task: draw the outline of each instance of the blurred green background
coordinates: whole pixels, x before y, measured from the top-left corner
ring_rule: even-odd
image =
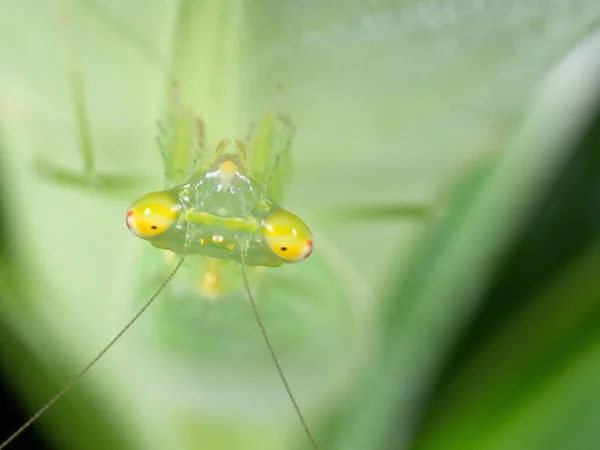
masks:
[[[0,342],[3,437],[8,435],[77,373],[122,327],[165,277],[164,259],[156,249],[132,236],[125,226],[125,210],[140,194],[163,186],[161,157],[154,141],[171,76],[181,81],[185,101],[206,121],[208,149],[222,138],[244,138],[249,127],[272,103],[277,82],[285,86],[284,109],[298,127],[293,146],[294,169],[285,206],[305,219],[316,234],[314,255],[302,264],[264,271],[255,292],[264,321],[296,397],[322,449],[600,449],[600,240],[600,4],[595,0],[463,0],[298,2],[252,1],[0,1]],[[243,294],[210,303],[191,290],[189,264],[153,307],[99,364],[10,448],[103,449],[310,449],[272,363]],[[82,124],[88,127],[95,168],[109,182],[97,189],[86,185],[80,143]],[[58,169],[72,176],[50,176],[38,167]]]

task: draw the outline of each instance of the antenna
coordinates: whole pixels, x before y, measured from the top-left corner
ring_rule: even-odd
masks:
[[[259,314],[256,304],[250,289],[246,269],[246,249],[244,249],[241,254],[242,273],[245,289],[249,298],[255,317],[276,368],[294,408],[306,435],[310,441],[314,450],[318,450],[318,446],[302,414],[284,374],[278,359],[271,343]]]
[[[48,409],[78,382],[98,361],[125,333],[151,305],[170,282],[182,265],[187,255],[190,242],[187,238],[182,255],[178,263],[165,280],[151,297],[129,322],[125,326],[97,355],[91,362],[72,379],[69,383],[41,408],[24,424],[0,445],[0,450],[4,449],[17,437],[30,426]]]

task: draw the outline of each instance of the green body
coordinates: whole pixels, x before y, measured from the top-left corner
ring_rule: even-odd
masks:
[[[177,224],[163,234],[149,241],[156,247],[179,253],[183,251],[186,240],[190,241],[188,253],[233,260],[241,262],[241,252],[246,251],[245,264],[252,266],[278,266],[283,263],[264,244],[261,224],[264,217],[279,207],[267,198],[259,183],[255,182],[244,169],[245,163],[240,155],[221,154],[217,156],[209,166],[193,175],[188,183],[173,188],[168,191],[182,203],[183,209]],[[235,169],[233,173],[226,172],[227,168]]]
[[[274,110],[265,114],[256,127],[254,140],[249,142],[250,154],[247,161],[244,143],[237,141],[236,153],[227,153],[227,144],[222,142],[209,162],[198,170],[198,163],[204,156],[204,123],[183,108],[175,91],[174,102],[164,124],[159,123],[160,134],[158,142],[163,154],[167,191],[181,202],[183,209],[177,224],[163,234],[149,240],[155,247],[179,253],[183,251],[186,239],[190,239],[189,253],[240,262],[245,250],[245,265],[277,267],[283,263],[264,244],[262,236],[262,219],[269,213],[279,209],[277,202],[282,201],[285,185],[289,178],[289,149],[294,128],[289,120]]]

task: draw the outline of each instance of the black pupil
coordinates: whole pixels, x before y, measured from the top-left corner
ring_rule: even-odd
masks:
[[[157,226],[153,226],[155,225],[151,226],[151,229],[156,230],[157,228]]]
[[[283,251],[286,251],[288,249],[285,247],[281,247],[282,252]]]

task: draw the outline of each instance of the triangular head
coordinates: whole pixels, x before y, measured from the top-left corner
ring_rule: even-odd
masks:
[[[241,262],[244,251],[246,256],[244,262],[250,266],[279,266],[285,263],[295,263],[305,260],[313,250],[313,239],[311,231],[302,220],[290,212],[281,208],[269,199],[249,172],[246,160],[244,143],[236,141],[237,153],[224,153],[229,143],[226,139],[219,144],[212,161],[193,175],[188,182],[170,189],[146,194],[132,204],[127,213],[127,225],[135,235],[150,242],[153,246],[182,254],[186,240],[190,240],[188,254],[201,254],[215,258],[226,258]]]

